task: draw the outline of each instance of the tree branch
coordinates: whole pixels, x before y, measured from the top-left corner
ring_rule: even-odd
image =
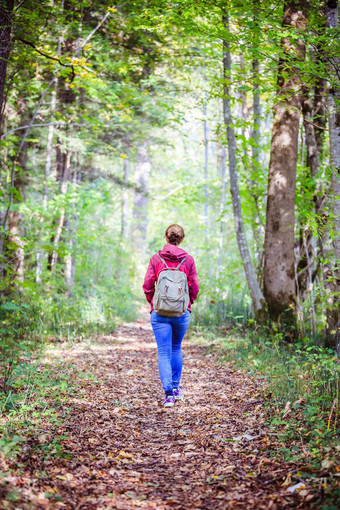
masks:
[[[8,207],[7,207],[2,226],[5,231],[9,214],[13,199],[13,190],[14,186],[15,170],[17,159],[22,149],[30,129],[33,125],[36,117],[41,106],[43,99],[48,91],[51,87],[57,78],[57,72],[55,71],[52,79],[48,85],[41,94],[36,108],[34,112],[30,122],[25,128],[25,132],[22,139],[13,161],[11,172],[11,190],[10,188]],[[74,52],[72,56],[76,56],[92,37],[95,33],[105,21],[111,12],[111,10],[109,10],[95,28],[88,36],[80,46],[77,51]],[[19,40],[33,47],[37,52],[42,54],[34,45],[24,40]],[[53,57],[46,55],[42,55],[53,60],[57,60],[61,64],[65,66],[60,60]],[[71,68],[74,77],[74,68],[72,64],[66,66]]]
[[[69,122],[71,123],[63,122],[65,123],[59,122],[52,122],[48,123],[30,124],[27,125],[14,128],[7,132],[3,134],[0,138],[1,141],[3,139],[12,133],[18,131],[28,128],[37,127],[59,126],[67,126],[71,125],[80,126],[84,127],[89,125],[84,123]]]
[[[110,14],[112,12],[109,10],[104,16],[102,19],[89,35],[87,37],[79,47],[75,53],[75,55],[79,53],[82,49],[92,37],[95,33],[101,26],[105,21]]]
[[[24,4],[25,0],[22,0],[17,6],[14,10],[14,12],[17,12],[23,4]]]
[[[73,72],[74,72],[73,64],[71,64],[63,63],[59,58],[55,57],[52,56],[45,53],[40,50],[32,43],[31,42],[21,38],[18,38],[17,40],[31,47],[38,53],[46,58],[57,62],[61,65],[63,66],[72,68]]]
[[[9,201],[7,209],[4,217],[3,224],[3,229],[5,230],[9,214],[13,199],[13,190],[14,186],[15,170],[17,159],[22,149],[30,129],[33,124],[37,114],[39,110],[43,100],[47,92],[54,83],[57,78],[55,75],[40,96],[37,106],[33,114],[32,118],[30,122],[27,126],[24,134],[14,158],[11,171],[11,187],[9,195]]]

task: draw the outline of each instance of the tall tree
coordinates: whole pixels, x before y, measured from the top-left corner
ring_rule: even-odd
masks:
[[[205,244],[208,245],[209,231],[209,222],[208,189],[209,167],[209,131],[207,111],[207,98],[203,106],[203,120],[204,142],[204,217],[205,225],[204,234]]]
[[[331,205],[332,215],[334,219],[334,224],[332,237],[335,257],[335,267],[332,278],[332,290],[328,304],[327,317],[328,343],[340,349],[340,241],[340,82],[339,78],[340,66],[340,59],[337,52],[330,56],[330,65],[331,85],[328,98],[329,124],[330,151],[331,175],[331,192],[332,190]],[[338,23],[338,2],[335,0],[326,0],[326,14],[329,28],[337,35]]]
[[[288,324],[295,325],[296,288],[295,275],[294,240],[296,172],[298,149],[299,123],[302,100],[300,67],[305,58],[305,43],[299,32],[305,30],[307,22],[306,8],[308,3],[304,0],[285,1],[282,26],[289,34],[281,39],[282,56],[279,62],[277,84],[277,96],[273,114],[274,118],[272,130],[268,185],[268,192],[265,235],[264,292],[271,317],[275,320],[283,320]]]
[[[121,232],[122,238],[125,242],[129,234],[128,233],[129,209],[129,193],[128,186],[130,174],[130,159],[129,152],[127,149],[127,154],[125,154],[124,165],[124,183],[126,186],[122,193],[122,211],[121,228]]]
[[[14,7],[14,0],[0,0],[0,132],[1,134],[2,120],[2,116],[4,104],[4,92],[6,77],[7,64],[10,53],[11,47],[12,16],[13,11]]]
[[[219,170],[221,182],[220,208],[219,210],[220,216],[219,248],[218,267],[218,277],[222,272],[223,268],[222,264],[224,247],[224,241],[226,233],[225,230],[226,223],[225,218],[223,212],[225,208],[226,191],[227,187],[226,176],[226,150],[225,146],[219,140],[218,147],[218,158],[217,165]]]
[[[12,273],[12,278],[16,286],[20,286],[24,280],[24,243],[23,239],[24,233],[24,218],[22,212],[18,209],[20,202],[25,199],[26,189],[28,183],[27,174],[28,150],[29,143],[24,141],[18,154],[14,163],[15,167],[14,176],[14,186],[15,192],[13,197],[13,201],[15,208],[9,211],[8,220],[9,242],[15,249],[10,251],[8,259],[10,273]],[[20,119],[20,123],[24,124],[28,123],[29,113],[26,101],[20,100],[18,115]]]
[[[223,105],[224,115],[224,122],[227,130],[228,152],[230,183],[230,188],[232,199],[235,228],[238,246],[242,261],[254,310],[257,315],[261,315],[264,309],[265,304],[263,295],[258,282],[252,260],[246,236],[242,214],[240,192],[238,182],[237,164],[236,155],[236,140],[231,110],[230,82],[231,80],[231,61],[230,44],[227,38],[229,35],[229,17],[227,12],[224,12],[223,23],[226,33],[226,37],[223,42],[223,58],[224,80]]]
[[[143,254],[145,253],[145,244],[147,232],[148,218],[148,204],[149,200],[148,196],[149,184],[149,180],[151,169],[150,159],[149,157],[147,141],[143,141],[139,146],[136,156],[135,175],[135,183],[139,190],[140,191],[136,191],[134,202],[134,241],[137,249]]]
[[[253,121],[251,133],[251,173],[249,190],[254,203],[252,223],[255,243],[255,251],[259,270],[262,278],[263,262],[263,245],[264,225],[261,218],[260,207],[260,200],[263,195],[262,191],[257,183],[259,172],[261,172],[261,152],[262,136],[261,127],[262,121],[260,81],[261,83],[261,72],[258,52],[261,44],[260,37],[259,11],[261,7],[255,0],[253,0],[252,5],[254,28],[252,38],[252,52],[253,52],[251,64],[252,72],[252,86],[253,108]]]

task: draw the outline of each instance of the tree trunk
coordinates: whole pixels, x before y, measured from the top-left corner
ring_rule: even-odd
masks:
[[[1,135],[2,123],[2,118],[4,106],[4,93],[6,78],[6,74],[8,59],[10,54],[11,46],[12,17],[14,5],[14,0],[0,0],[0,133]]]
[[[260,90],[260,79],[261,73],[259,60],[254,56],[252,60],[252,86],[253,108],[253,119],[251,135],[252,145],[251,143],[252,163],[252,178],[251,176],[252,185],[251,190],[256,212],[254,215],[254,236],[256,243],[256,253],[259,269],[262,275],[263,267],[263,254],[264,232],[264,226],[261,217],[259,202],[263,195],[262,191],[256,184],[258,180],[258,176],[264,165],[261,157],[262,151],[262,116]],[[261,45],[260,38],[259,15],[258,11],[260,7],[257,2],[253,0],[252,3],[254,27],[256,27],[253,33],[253,46],[254,50],[258,51]]]
[[[220,230],[219,247],[218,270],[217,274],[220,275],[222,270],[222,262],[223,258],[224,246],[225,228],[226,224],[223,212],[225,208],[226,192],[227,185],[226,178],[226,152],[224,144],[218,144],[218,167],[220,171],[221,186],[220,205]]]
[[[60,183],[60,194],[66,195],[71,175],[71,152],[68,146],[68,141],[66,136],[66,140],[62,143],[58,139],[56,147],[56,178]],[[70,78],[66,76],[61,76],[58,80],[59,87],[57,90],[57,94],[61,112],[67,115],[72,120],[72,114],[69,110],[71,106],[76,102],[76,96],[70,82]],[[65,207],[63,206],[60,212],[59,221],[57,219],[56,232],[52,239],[55,248],[49,256],[48,268],[54,274],[58,258],[58,249],[64,226],[67,222],[65,215]],[[58,43],[58,53],[60,49],[60,54],[69,56],[77,54],[79,40],[69,36],[67,39],[59,38]],[[66,1],[63,7],[67,18],[69,14],[72,19],[72,4]],[[44,170],[49,171],[50,167]],[[45,162],[48,166],[49,161]]]
[[[24,233],[22,213],[12,210],[9,214],[9,240],[15,245],[15,249],[11,248],[10,263],[12,276],[15,286],[20,287],[24,280],[24,242],[23,237]]]
[[[297,280],[297,293],[298,301],[301,305],[305,300],[308,290],[313,294],[313,279],[314,267],[318,264],[315,246],[313,246],[314,239],[310,225],[303,220],[300,227],[300,231],[299,248],[296,262]],[[306,157],[305,165],[309,170],[309,177],[315,181],[320,168],[320,157],[319,148],[315,132],[315,119],[314,104],[310,95],[310,91],[306,90],[302,103],[303,125],[305,135]],[[316,218],[318,216],[320,207],[319,206],[321,196],[315,192],[314,194]],[[313,322],[313,331],[316,328],[314,320]]]
[[[322,211],[326,195],[322,188],[322,182],[318,174],[320,170],[320,158],[322,153],[326,120],[326,80],[318,78],[314,86],[314,93],[306,87],[302,106],[306,153],[306,161],[303,161],[304,154],[302,150],[302,161],[309,170],[308,178],[313,180],[313,196],[315,216],[318,230],[317,237],[313,236],[313,232],[308,220],[302,218],[300,229],[299,249],[296,257],[297,283],[297,308],[302,308],[298,316],[303,317],[302,311],[307,294],[310,293],[310,298],[307,302],[310,307],[311,328],[314,334],[316,333],[316,317],[315,306],[316,296],[314,285],[316,278],[327,274],[327,270],[321,266],[324,255],[325,229],[323,224]],[[324,280],[325,289],[328,289],[328,281]],[[303,322],[299,327],[303,328]],[[322,271],[320,276],[320,267]]]
[[[43,209],[45,210],[47,206],[48,196],[48,179],[51,172],[52,152],[53,146],[54,128],[53,124],[49,126],[46,151],[45,174],[45,178],[43,196]],[[41,283],[42,270],[43,264],[43,251],[40,246],[41,242],[42,233],[41,231],[39,242],[39,244],[36,256],[36,283]],[[50,113],[53,115],[56,109],[56,105],[57,103],[56,99],[57,97],[58,79],[56,79],[52,92]],[[59,36],[58,49],[58,56],[60,53],[61,39]],[[43,225],[44,217],[42,215],[41,220],[42,227]]]
[[[208,197],[208,189],[209,167],[209,151],[208,130],[207,107],[207,102],[205,102],[203,106],[203,115],[204,119],[203,121],[204,143],[204,223],[205,221],[204,236],[205,246],[208,245],[209,225]]]
[[[60,176],[61,181],[60,184],[60,191],[63,196],[67,193],[68,185],[70,180],[71,172],[71,151],[67,149],[66,153],[61,153],[62,159],[62,168]],[[55,271],[58,257],[58,249],[65,221],[65,205],[61,208],[59,220],[57,226],[56,232],[53,243],[54,245],[54,251],[52,252],[51,263],[51,269],[52,275]]]
[[[277,100],[274,110],[269,170],[265,239],[264,286],[264,292],[270,315],[272,319],[295,329],[296,323],[295,307],[296,303],[295,264],[294,247],[295,206],[296,170],[298,150],[299,122],[302,101],[301,82],[298,68],[293,64],[303,62],[305,57],[305,47],[303,39],[297,39],[293,46],[288,38],[283,38],[281,44],[285,59],[281,58],[279,62]],[[301,30],[305,28],[307,21],[305,10],[305,2],[301,0],[285,2],[282,26]]]
[[[315,117],[313,105],[309,97],[305,97],[302,102],[303,122],[304,129],[305,133],[305,137],[307,153],[306,160],[306,165],[310,170],[310,176],[315,179],[320,167],[320,160],[319,149],[316,137],[314,125],[315,125]]]
[[[73,284],[72,265],[73,254],[72,256],[73,248],[73,243],[72,234],[73,234],[69,218],[65,217],[65,228],[67,235],[67,241],[66,241],[68,248],[68,253],[66,253],[65,257],[64,274],[67,291],[68,295],[70,296]]]
[[[144,192],[141,193],[136,191],[134,202],[134,240],[136,248],[143,256],[145,253],[145,247],[147,231],[148,217],[148,201],[149,203],[148,194],[149,180],[151,168],[148,152],[148,147],[146,142],[145,142],[139,146],[136,157],[135,176],[135,185]]]
[[[122,240],[126,240],[128,236],[128,223],[129,203],[128,205],[129,197],[129,191],[127,187],[125,187],[122,192],[122,211],[121,232]],[[124,183],[127,185],[129,181],[130,173],[130,161],[128,153],[124,162]]]
[[[227,129],[228,152],[230,183],[230,188],[232,199],[236,236],[240,254],[242,261],[254,310],[257,315],[261,315],[264,308],[264,298],[258,282],[252,261],[246,237],[242,215],[240,194],[238,182],[238,178],[236,156],[236,141],[231,111],[231,104],[229,86],[231,79],[231,64],[230,45],[228,41],[223,41],[223,58],[224,80],[223,111],[224,109],[224,122]],[[223,17],[223,23],[226,30],[229,31],[229,20],[227,12]]]
[[[26,140],[20,142],[18,151],[15,156],[16,162],[14,174],[13,187],[16,191],[13,195],[13,204],[12,208],[8,213],[8,227],[10,247],[6,254],[7,259],[6,264],[12,281],[17,289],[21,289],[24,278],[24,242],[23,238],[24,234],[24,216],[20,209],[20,205],[25,199],[25,193],[28,181],[27,176],[28,149],[29,144]],[[20,123],[25,125],[29,118],[29,114],[27,102],[19,99],[18,105],[20,109],[18,117]]]
[[[264,226],[261,217],[259,202],[261,195],[260,188],[256,185],[258,174],[261,168],[261,111],[259,78],[260,74],[259,61],[255,58],[252,62],[253,96],[253,123],[251,136],[252,142],[251,146],[252,156],[252,169],[250,193],[254,201],[255,210],[252,217],[255,246],[255,252],[259,270],[261,274],[263,269],[261,266],[263,262],[263,242]]]
[[[248,192],[253,203],[251,205],[251,220],[254,242],[254,249],[257,266],[262,270],[261,265],[263,261],[263,240],[264,226],[261,220],[259,201],[262,194],[257,184],[259,172],[261,172],[260,165],[261,147],[261,131],[260,133],[261,123],[260,88],[259,83],[259,62],[255,59],[252,63],[253,97],[253,122],[251,132],[248,134],[249,118],[249,112],[247,104],[247,98],[244,91],[240,91],[241,107],[240,117],[241,115],[245,124],[242,128],[242,132],[244,151],[244,167],[246,178]],[[240,68],[244,76],[246,76],[245,62],[242,54],[240,57]],[[251,159],[248,152],[249,144],[245,142],[248,135],[251,139]],[[255,41],[254,44],[259,44]]]
[[[253,143],[251,147],[252,149],[252,167],[254,173],[259,170],[260,166],[261,154],[261,114],[260,91],[259,77],[260,75],[259,62],[256,58],[252,62],[253,95],[253,122],[252,137]]]
[[[330,162],[332,170],[331,179],[331,206],[334,220],[333,229],[333,243],[335,263],[335,267],[332,278],[333,283],[333,287],[327,312],[327,345],[335,348],[340,352],[340,88],[338,76],[331,67],[330,72],[332,80],[328,98],[329,126],[330,150]],[[326,0],[326,15],[329,28],[338,30],[338,3],[333,0]],[[340,58],[335,54],[332,63],[336,68],[338,73],[340,69]]]
[[[68,252],[65,257],[65,264],[64,273],[68,296],[71,297],[75,278],[75,264],[76,242],[76,234],[78,227],[78,218],[75,201],[72,201],[71,208],[72,212],[70,217],[66,217],[66,226],[67,236]],[[77,185],[78,176],[77,173],[77,162],[73,172],[72,182],[74,187]]]
[[[315,85],[314,94],[314,121],[315,123],[314,128],[316,140],[320,157],[323,153],[324,141],[326,129],[327,119],[327,104],[326,99],[328,91],[328,87],[327,82],[324,78],[318,78],[318,79]]]

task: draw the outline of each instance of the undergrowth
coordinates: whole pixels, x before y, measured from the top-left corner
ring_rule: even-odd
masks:
[[[61,448],[59,444],[48,442],[50,429],[56,427],[71,409],[64,405],[75,395],[82,391],[79,388],[80,382],[93,377],[90,372],[79,373],[71,363],[57,355],[55,345],[51,348],[32,359],[27,358],[13,368],[12,375],[6,392],[0,392],[0,451],[4,457],[15,457],[25,443],[26,452],[33,447],[56,456],[61,455]]]
[[[286,437],[299,437],[305,454],[310,447],[309,454],[314,455],[313,446],[339,440],[340,429],[339,408],[340,378],[340,361],[333,349],[327,349],[302,342],[294,344],[285,344],[275,337],[270,337],[251,331],[243,332],[238,327],[224,334],[220,331],[195,327],[193,334],[197,338],[203,339],[208,342],[209,346],[219,350],[222,361],[228,361],[245,371],[250,376],[255,376],[262,381],[263,391],[270,404],[273,415],[272,425],[282,425]]]
[[[136,317],[137,305],[134,301],[130,290],[112,288],[109,293],[106,289],[98,289],[81,293],[79,289],[72,297],[64,294],[49,294],[48,290],[41,294],[38,288],[33,287],[30,291],[23,294],[13,292],[10,296],[2,296],[0,303],[0,392],[10,399],[12,383],[20,373],[23,378],[28,364],[35,357],[42,353],[46,344],[51,341],[57,342],[66,340],[70,343],[103,333],[111,334],[122,321],[133,321]]]
[[[29,494],[21,491],[13,481],[30,461],[34,456],[43,460],[48,458],[52,462],[58,459],[69,459],[70,455],[65,446],[68,440],[68,436],[57,431],[65,419],[71,414],[74,402],[81,403],[85,390],[81,388],[89,381],[98,382],[89,368],[82,371],[72,362],[67,359],[67,348],[64,343],[61,347],[51,344],[37,354],[33,355],[22,360],[14,366],[8,385],[5,392],[0,392],[0,492],[1,502],[5,504],[4,508],[18,509],[16,501],[20,500],[20,508],[31,508],[29,501]],[[58,501],[59,495],[53,492],[49,495],[51,502]],[[46,473],[42,470],[41,472],[35,471],[34,477],[44,477]],[[27,498],[27,506],[21,506]]]
[[[244,319],[237,318],[219,327],[213,324],[200,326],[196,322],[191,332],[192,337],[207,346],[208,351],[216,350],[222,362],[230,362],[234,367],[242,370],[247,376],[256,377],[260,383],[261,393],[265,403],[267,423],[278,437],[282,447],[271,454],[281,456],[286,460],[308,466],[306,476],[317,479],[320,488],[320,480],[323,496],[319,508],[330,510],[337,508],[340,501],[339,481],[340,475],[340,417],[339,413],[340,389],[340,360],[334,350],[315,345],[313,339],[306,338],[294,344],[284,342],[281,335],[275,335],[244,327]]]

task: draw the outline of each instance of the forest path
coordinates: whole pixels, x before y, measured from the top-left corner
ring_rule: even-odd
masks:
[[[93,509],[179,509],[183,510],[245,508],[250,509],[309,508],[298,495],[288,493],[285,482],[293,465],[281,464],[271,458],[269,451],[275,449],[275,435],[265,426],[258,384],[254,380],[228,365],[221,365],[213,354],[207,355],[205,347],[184,340],[184,372],[185,400],[168,409],[163,408],[163,397],[158,376],[156,348],[151,328],[146,318],[133,324],[120,327],[116,334],[80,350],[76,346],[65,351],[65,358],[78,366],[80,370],[88,370],[96,376],[97,381],[89,380],[82,383],[83,394],[76,395],[71,402],[71,412],[55,432],[56,436],[66,437],[61,443],[65,457],[45,461],[33,455],[30,459],[30,470],[32,474],[38,469],[45,474],[34,482],[36,490],[41,489],[41,508]],[[46,490],[59,495],[60,501],[48,502],[43,495]],[[40,503],[37,499],[35,508],[40,508]]]

